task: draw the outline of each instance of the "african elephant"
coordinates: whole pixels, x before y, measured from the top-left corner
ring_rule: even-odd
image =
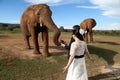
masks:
[[[90,38],[90,43],[94,42],[93,41],[93,37],[92,28],[96,26],[96,22],[95,19],[89,18],[88,18],[84,20],[80,23],[80,28],[84,30],[86,32],[84,36],[86,42],[88,43],[88,33]]]
[[[45,56],[49,56],[48,48],[49,44],[48,39],[48,29],[54,32],[53,41],[55,44],[55,45],[59,46],[60,44],[60,42],[58,40],[60,36],[61,33],[58,28],[54,22],[51,17],[52,15],[52,13],[48,5],[44,4],[35,4],[37,5],[32,5],[27,7],[27,8],[23,13],[21,17],[20,26],[22,32],[24,36],[25,42],[28,49],[30,49],[30,44],[29,39],[31,35],[33,42],[34,46],[34,50],[33,53],[36,54],[41,54],[40,49],[39,51],[38,35],[39,32],[42,32],[43,46],[43,51],[42,55]]]

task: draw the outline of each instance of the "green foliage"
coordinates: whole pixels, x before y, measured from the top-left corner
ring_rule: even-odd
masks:
[[[1,25],[0,27],[0,31],[1,35],[3,33],[21,33],[21,31],[19,27],[20,26],[8,26],[4,24],[5,25]]]
[[[64,31],[64,27],[62,26],[58,29],[60,29],[60,31]]]
[[[120,30],[93,30],[93,34],[97,35],[101,35],[114,36],[120,36]]]
[[[6,24],[2,24],[3,27],[8,27],[8,25]]]
[[[2,30],[6,30],[8,28],[5,26],[0,26],[0,32]]]

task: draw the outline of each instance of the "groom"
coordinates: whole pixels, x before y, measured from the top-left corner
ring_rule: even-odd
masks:
[[[73,39],[73,38],[72,36],[68,45],[62,40],[61,41],[61,46],[66,49],[68,50],[68,60],[70,56],[70,54],[69,56],[70,50],[70,49],[72,42],[76,41]],[[78,25],[74,25],[73,28],[73,30],[79,31],[79,32],[83,37],[84,33],[84,30],[80,29],[80,26]],[[84,39],[85,38],[81,39],[84,40]]]

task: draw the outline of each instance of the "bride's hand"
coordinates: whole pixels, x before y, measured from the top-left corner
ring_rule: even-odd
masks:
[[[63,73],[67,72],[68,68],[66,65],[63,69]]]

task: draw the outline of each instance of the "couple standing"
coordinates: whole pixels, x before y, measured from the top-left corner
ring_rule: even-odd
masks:
[[[72,37],[68,46],[66,45],[68,44],[62,43],[61,42],[61,46],[67,49],[68,49],[69,53],[68,51],[68,60],[69,58],[67,65],[64,67],[63,72],[69,71],[67,73],[66,80],[88,80],[87,72],[86,67],[84,55],[87,55],[89,59],[93,61],[93,58],[91,57],[87,47],[86,41],[85,43],[83,36],[83,32],[79,25],[75,25],[74,27],[73,25],[72,36]]]

